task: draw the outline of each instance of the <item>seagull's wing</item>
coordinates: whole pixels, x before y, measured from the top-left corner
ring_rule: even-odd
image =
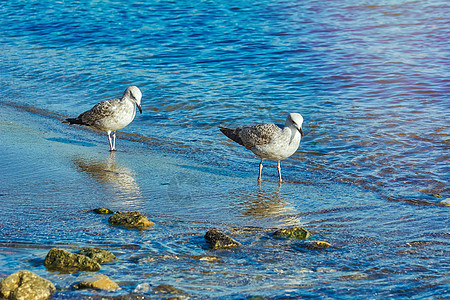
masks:
[[[235,142],[239,144],[244,146],[244,144],[239,134],[241,129],[241,127],[240,127],[233,129],[224,127],[220,127],[220,131],[226,136]]]
[[[119,103],[120,99],[111,99],[113,100],[108,100],[100,102],[97,104],[91,109],[79,115],[77,119],[81,120],[85,125],[92,125],[96,122],[102,119],[110,116],[114,114],[117,106]]]
[[[251,126],[241,127],[239,134],[244,146],[249,149],[250,149],[258,145],[262,145],[269,144],[275,136],[281,134],[282,130],[281,128],[274,124],[258,124]]]

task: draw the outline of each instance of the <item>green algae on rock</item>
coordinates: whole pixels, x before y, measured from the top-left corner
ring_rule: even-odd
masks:
[[[49,281],[41,277],[30,271],[25,270],[14,273],[0,281],[0,298],[15,300],[44,300],[50,298],[56,289],[54,285]]]
[[[274,237],[283,238],[305,239],[306,239],[312,235],[308,232],[308,231],[301,227],[290,227],[292,228],[281,229],[277,230],[273,235]]]
[[[109,224],[115,226],[123,226],[128,228],[145,229],[154,225],[154,223],[149,220],[143,215],[139,212],[136,211],[132,212],[128,212],[124,213],[120,212],[117,212],[108,219]]]
[[[107,208],[98,208],[93,210],[92,211],[96,214],[113,214],[115,213],[111,210]]]
[[[117,259],[115,255],[108,251],[103,249],[97,248],[82,247],[80,250],[79,254],[86,256],[90,258],[100,264],[104,264],[111,263],[117,261]]]
[[[241,243],[240,243],[216,229],[209,229],[205,235],[205,238],[208,243],[212,249],[227,249],[237,247],[241,245]]]
[[[74,273],[80,271],[84,271],[95,272],[100,270],[100,264],[94,260],[84,255],[76,254],[67,251],[62,249],[53,248],[49,252],[46,257],[44,262],[44,266],[50,271],[58,271],[62,273]]]
[[[330,244],[328,242],[316,240],[314,241],[307,241],[305,242],[308,247],[308,248],[313,249],[320,249],[329,248],[330,246]]]
[[[91,277],[90,277],[74,285],[75,289],[89,289],[108,290],[114,290],[119,289],[119,285],[111,280],[108,276],[101,274]]]

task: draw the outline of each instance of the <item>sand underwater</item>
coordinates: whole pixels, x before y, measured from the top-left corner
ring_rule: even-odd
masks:
[[[449,295],[448,211],[439,206],[415,206],[407,203],[387,201],[376,194],[348,184],[340,184],[322,180],[292,183],[263,182],[259,188],[256,181],[258,160],[252,173],[201,164],[178,153],[187,150],[171,150],[170,146],[119,134],[117,144],[120,151],[110,154],[105,134],[61,123],[61,116],[24,107],[2,103],[0,107],[0,160],[2,165],[0,195],[0,279],[20,270],[29,270],[53,282],[58,289],[52,299],[163,299],[170,296],[153,289],[164,283],[184,292],[178,298],[205,298],[238,299],[255,297],[259,299],[311,297],[324,299],[354,298],[444,298]],[[56,247],[71,251],[82,246],[98,247],[114,252],[119,262],[103,266],[99,273],[107,275],[121,287],[116,291],[74,290],[71,286],[89,273],[62,274],[47,271],[42,262],[50,249]],[[105,206],[115,211],[140,211],[156,224],[152,227],[142,231],[110,226],[106,216],[92,214],[91,209]],[[305,247],[305,241],[273,238],[272,231],[293,225],[302,226],[312,233],[311,239],[330,242],[331,248],[315,249]],[[219,228],[243,244],[231,250],[210,250],[204,239],[205,232],[211,228]],[[264,172],[277,172],[273,165]]]

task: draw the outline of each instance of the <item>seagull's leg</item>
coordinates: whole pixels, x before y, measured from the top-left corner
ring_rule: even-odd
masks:
[[[107,131],[108,139],[110,147],[110,151],[114,151],[113,145],[110,134],[111,134],[111,131],[108,131],[108,133]]]
[[[113,149],[111,150],[116,151],[115,145],[116,135],[116,131],[113,131]]]
[[[277,166],[279,178],[279,183],[283,182],[282,181],[281,174],[281,170],[280,161],[277,161]]]
[[[258,182],[260,183],[262,181],[261,176],[263,166],[262,162],[263,164],[263,160],[262,158],[259,165],[259,169]]]

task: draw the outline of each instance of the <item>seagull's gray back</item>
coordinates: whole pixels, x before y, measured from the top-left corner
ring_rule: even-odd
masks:
[[[247,126],[237,127],[241,129],[240,130],[239,135],[245,147],[250,150],[254,147],[260,145],[265,145],[271,143],[272,139],[282,133],[282,129],[274,124],[257,124],[253,126]]]
[[[220,127],[221,132],[234,141],[244,146],[262,159],[267,159],[279,161],[285,159],[295,153],[298,149],[301,138],[301,128],[303,121],[301,114],[292,113],[287,116],[285,125],[283,129],[274,124],[259,124],[252,126],[241,126],[234,129]]]
[[[115,98],[115,99],[108,100],[100,102],[91,109],[81,114],[77,119],[81,120],[83,124],[90,126],[96,129],[101,130],[106,132],[111,131],[115,131],[121,129],[130,123],[134,119],[136,111],[134,103],[126,99],[119,99]]]
[[[99,102],[91,109],[79,115],[78,118],[79,119],[84,123],[90,126],[94,126],[97,121],[104,118],[110,117],[113,113],[114,112],[113,108],[117,106],[117,105],[120,100],[120,99],[115,98],[117,99],[113,99]]]

